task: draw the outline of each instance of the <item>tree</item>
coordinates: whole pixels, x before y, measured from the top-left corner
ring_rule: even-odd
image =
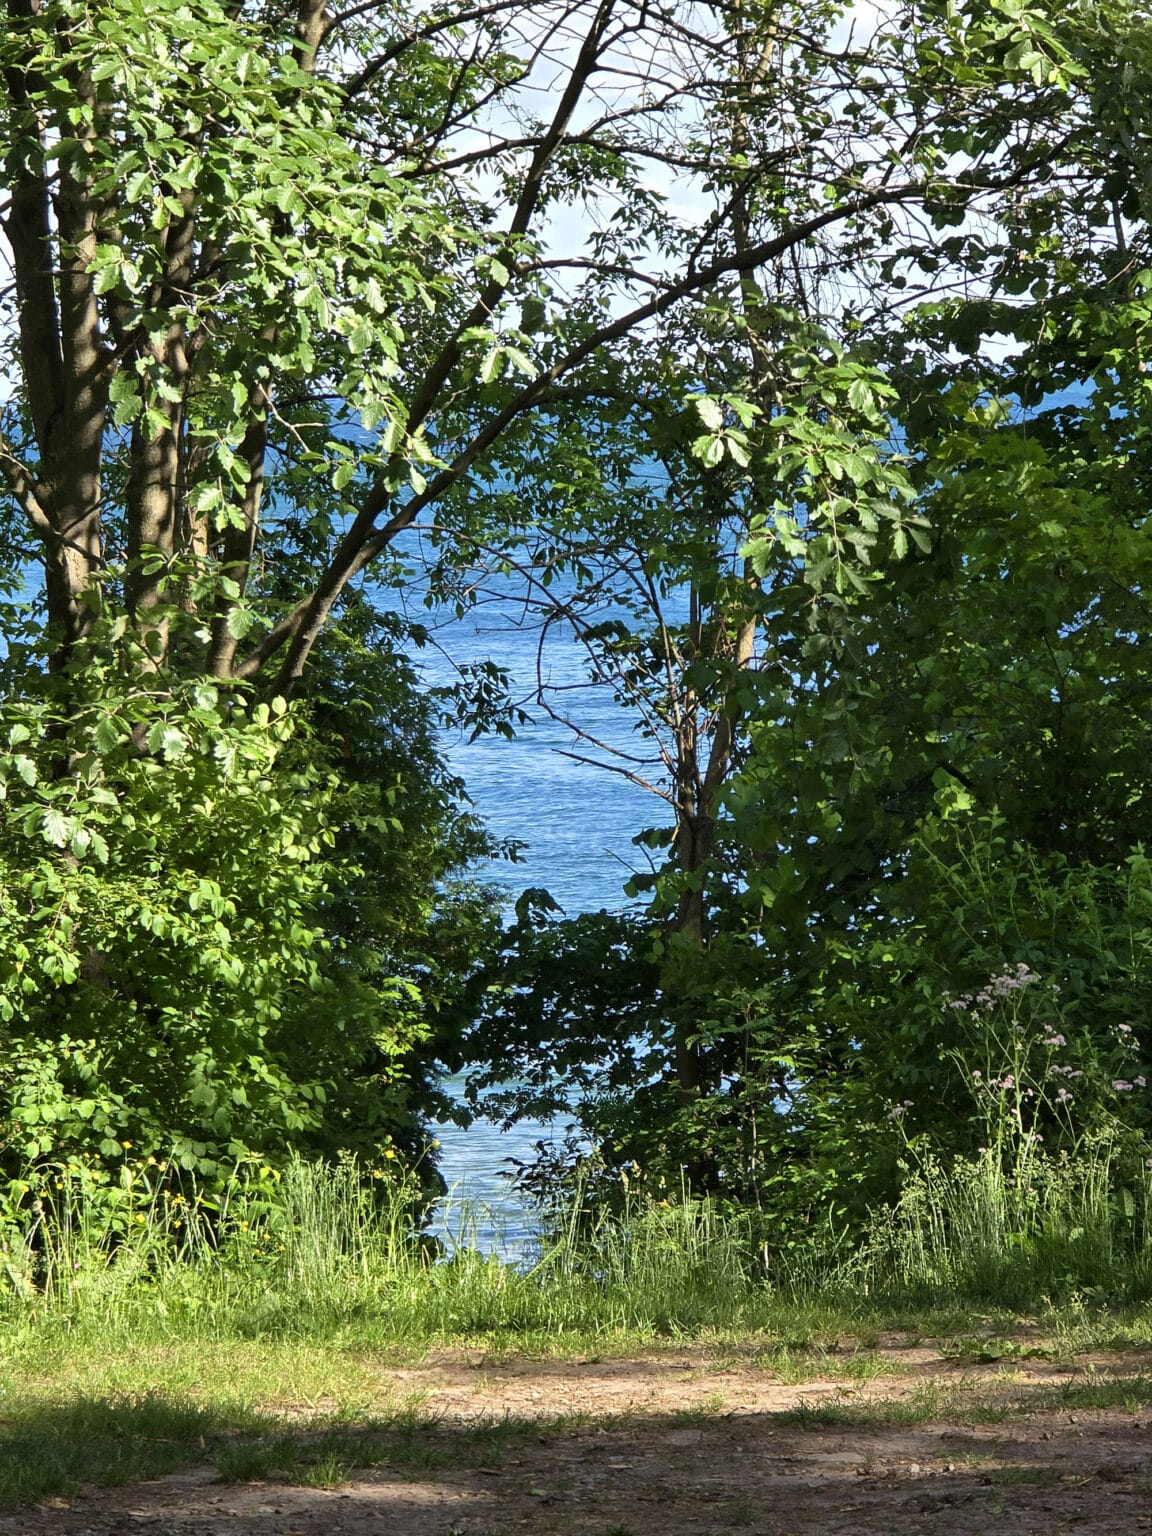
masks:
[[[829,1160],[867,1125],[892,1174],[893,1137],[873,1134],[918,1072],[936,1095],[954,1041],[940,1021],[940,997],[978,991],[988,975],[1041,941],[1031,928],[974,943],[972,932],[1006,922],[1013,889],[1056,904],[1062,918],[1045,942],[1046,971],[1064,941],[1086,1000],[1108,985],[1130,1007],[1132,989],[1087,955],[1091,922],[1072,923],[1078,900],[1113,937],[1138,920],[1140,880],[1123,896],[1114,880],[1043,869],[1043,859],[1137,858],[1145,749],[1138,719],[1116,706],[1144,689],[1142,630],[1143,234],[1137,105],[1101,84],[1119,54],[1135,94],[1145,46],[1141,25],[1120,23],[1103,48],[1087,33],[1074,41],[1083,93],[1048,180],[1022,192],[982,233],[916,241],[878,264],[900,293],[912,268],[935,277],[949,260],[985,266],[976,297],[916,303],[910,323],[821,329],[792,315],[752,373],[716,371],[744,400],[765,398],[746,477],[725,456],[722,386],[704,398],[698,451],[705,470],[668,465],[649,501],[676,502],[679,521],[648,509],[637,514],[626,579],[652,589],[650,626],[615,588],[616,621],[586,631],[597,669],[640,714],[646,739],[668,730],[663,793],[692,786],[678,817],[665,908],[709,926],[711,955],[692,945],[660,978],[666,987],[649,1026],[666,1071],[679,991],[710,1106],[690,1106],[671,1161],[692,1164],[692,1146],[720,1145],[729,1183],[755,1189],[780,1176],[771,1159]],[[882,583],[844,561],[840,591],[822,591],[813,534],[832,510],[866,551],[877,512],[860,513],[835,491],[867,482],[860,446],[890,433],[924,517],[913,560],[886,559]],[[961,922],[963,846],[944,847],[967,815],[1005,818],[986,911]],[[670,1133],[649,1085],[627,1100],[634,1120],[625,1158]],[[769,520],[783,537],[756,550],[760,591],[732,602],[738,550]],[[743,612],[758,642],[760,666],[717,667]],[[553,976],[564,941],[523,934],[513,975],[543,951],[541,978]],[[999,370],[975,355],[987,334],[1015,336],[1016,353]],[[1075,381],[1089,399],[1036,412],[1052,385]],[[697,863],[680,834],[704,810],[708,855]],[[571,1001],[572,1040],[581,1041],[588,1005],[566,983],[552,1002]],[[868,401],[881,419],[858,416],[835,441],[836,411]],[[720,593],[724,569],[730,578],[709,631],[699,592]],[[845,339],[882,368],[880,378],[836,349]],[[715,499],[720,465],[732,535],[725,541]],[[697,704],[711,695],[722,728],[701,728]],[[543,1010],[562,1061],[565,1036],[555,1008]],[[885,972],[897,952],[909,970],[900,987]],[[805,334],[815,338],[803,369],[794,362]],[[729,731],[739,723],[744,739],[732,761]],[[624,573],[623,543],[605,557]]]
[[[277,1162],[287,1151],[374,1154],[389,1144],[417,1159],[425,1154],[424,1118],[437,1102],[434,1064],[462,1027],[457,998],[496,921],[486,894],[461,877],[469,861],[493,850],[435,753],[432,706],[372,614],[349,614],[319,650],[310,720],[295,706],[226,700],[211,682],[195,681],[146,690],[135,673],[73,665],[65,687],[9,654],[3,668],[0,781],[0,1095],[5,1127],[0,1156],[12,1179],[70,1159],[117,1167],[150,1159],[212,1178],[247,1158]]]
[[[0,59],[10,289],[4,342],[13,389],[0,434],[12,581],[31,587],[42,643],[7,671],[11,727],[30,731],[26,775],[15,769],[8,834],[32,839],[41,861],[12,939],[34,949],[54,918],[36,891],[63,884],[71,925],[42,1039],[90,1006],[119,949],[108,897],[113,869],[134,912],[154,877],[165,887],[159,951],[142,937],[109,991],[101,1028],[113,1037],[141,981],[140,1039],[157,1029],[198,926],[171,928],[192,879],[229,880],[269,948],[275,1009],[299,1010],[317,937],[359,948],[356,1009],[398,969],[362,907],[336,911],[328,850],[383,811],[379,792],[346,801],[320,746],[303,750],[304,711],[287,709],[335,616],[355,624],[357,578],[407,579],[399,537],[428,521],[437,547],[517,549],[525,517],[490,488],[511,477],[533,488],[523,506],[542,507],[572,431],[605,397],[626,398],[637,357],[661,407],[687,384],[711,471],[739,446],[731,421],[681,353],[693,332],[707,349],[770,334],[749,310],[769,305],[782,264],[807,265],[822,284],[899,252],[915,209],[945,222],[1000,209],[1044,173],[1076,102],[1076,61],[1044,14],[1015,6],[957,14],[914,5],[862,47],[836,41],[834,7],[660,8],[627,0],[437,4],[417,16],[381,0],[329,12],[319,3],[225,6],[214,0],[10,0]],[[826,406],[814,396],[796,412],[780,506],[765,500],[747,526],[752,562],[799,557],[797,528],[842,496],[803,448]],[[265,842],[248,864],[202,810],[247,795],[246,760],[259,819],[239,819],[237,837]],[[644,177],[651,166],[703,188],[715,211],[679,220]],[[265,982],[229,956],[217,1011],[237,1020]],[[575,253],[558,250],[558,218],[587,208],[593,232]],[[305,848],[299,890],[266,866],[276,846]],[[150,801],[156,846],[127,837],[137,795]],[[28,994],[15,984],[12,1029],[28,1024]],[[693,927],[695,870],[684,869],[685,926]],[[26,847],[12,843],[11,888],[21,890]],[[409,955],[411,989],[428,986],[428,967]],[[423,1026],[406,1023],[397,1050],[415,1051]],[[707,703],[722,734],[732,694]],[[561,532],[580,496],[559,498]],[[273,955],[282,924],[294,959]],[[685,807],[684,830],[714,817]],[[283,897],[261,909],[262,881]],[[560,70],[539,113],[541,81]],[[850,454],[832,479],[855,478]],[[426,867],[452,868],[443,848]]]
[[[292,691],[341,593],[419,519],[471,484],[472,472],[519,456],[526,424],[551,420],[562,382],[588,390],[614,343],[660,321],[728,276],[806,255],[829,230],[845,236],[822,266],[835,273],[873,241],[897,238],[894,210],[934,202],[953,218],[1035,175],[1047,148],[1036,128],[1063,100],[1061,50],[1043,16],[1009,6],[992,23],[915,9],[863,49],[832,42],[833,8],[656,11],[621,0],[435,6],[417,20],[381,2],[329,13],[315,0],[294,8],[109,4],[11,0],[3,54],[8,238],[14,277],[9,367],[18,387],[7,412],[0,462],[30,555],[42,563],[55,666],[88,636],[99,601],[122,615],[148,662]],[[641,177],[650,164],[713,188],[717,215],[679,224]],[[577,255],[557,254],[549,221],[575,203],[594,210],[595,234]],[[734,83],[726,56],[731,37],[774,39],[766,69]],[[564,70],[538,120],[531,103],[558,49]],[[724,100],[741,95],[739,142]],[[1020,89],[1009,113],[999,92],[1008,78]]]

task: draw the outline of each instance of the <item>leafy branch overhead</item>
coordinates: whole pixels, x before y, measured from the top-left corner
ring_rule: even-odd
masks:
[[[558,391],[593,392],[626,343],[658,356],[685,308],[706,300],[714,332],[740,327],[747,280],[769,297],[796,262],[822,284],[859,283],[917,230],[978,216],[994,222],[1075,130],[1080,62],[1046,15],[1014,4],[944,14],[912,5],[862,46],[847,37],[833,6],[652,7],[629,0],[505,0],[411,11],[382,1],[333,12],[314,0],[287,8],[122,0],[10,0],[1,54],[8,253],[6,370],[17,386],[4,413],[0,460],[15,536],[41,564],[57,665],[85,638],[100,607],[123,614],[145,660],[291,692],[347,585],[425,514],[451,529],[526,419],[546,436],[560,411]],[[851,521],[862,550],[879,502],[895,494],[880,459],[848,444],[802,390],[774,428],[784,538],[799,503]],[[704,463],[761,452],[702,418]],[[848,380],[852,409],[883,407],[880,384]],[[764,57],[759,73],[733,72],[733,43]],[[691,212],[654,186],[683,186]]]

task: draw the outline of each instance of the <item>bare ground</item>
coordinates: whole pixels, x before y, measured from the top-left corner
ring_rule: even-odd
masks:
[[[810,1378],[688,1350],[643,1359],[565,1362],[454,1357],[403,1369],[381,1368],[381,1393],[400,1403],[419,1394],[419,1420],[410,1435],[434,1448],[439,1465],[372,1471],[330,1491],[276,1480],[227,1485],[211,1465],[125,1489],[95,1491],[0,1517],[0,1536],[440,1536],[719,1536],[746,1531],[751,1536],[977,1536],[990,1531],[1015,1536],[1075,1530],[1107,1536],[1152,1530],[1152,1420],[1145,1356],[1103,1355],[1066,1362],[1015,1358],[1010,1366],[956,1361],[927,1345],[829,1360],[827,1372]],[[1088,1409],[1057,1401],[1060,1384],[1123,1380],[1131,1375],[1134,1391],[1126,1406]],[[934,1402],[931,1421],[901,1425],[906,1408]]]

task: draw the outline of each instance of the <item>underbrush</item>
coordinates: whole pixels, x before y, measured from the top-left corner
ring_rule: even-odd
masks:
[[[803,1334],[802,1319],[836,1319],[831,1331],[860,1331],[940,1316],[1058,1312],[1063,1316],[1141,1305],[1152,1293],[1152,1168],[1124,1176],[1113,1148],[1102,1142],[1074,1160],[1037,1158],[1008,1175],[990,1153],[946,1169],[928,1158],[907,1176],[900,1199],[857,1234],[809,1228],[804,1241],[778,1245],[760,1214],[687,1198],[674,1203],[632,1200],[620,1210],[594,1209],[578,1189],[567,1218],[550,1220],[530,1256],[515,1264],[484,1252],[465,1236],[434,1240],[412,1220],[413,1193],[401,1182],[367,1179],[356,1165],[292,1163],[270,1184],[242,1173],[212,1194],[145,1177],[95,1191],[78,1176],[59,1176],[47,1197],[9,1212],[0,1251],[0,1314],[10,1341],[23,1330],[142,1342],[179,1337],[337,1341],[370,1349],[482,1340],[555,1351],[579,1339]],[[470,1221],[458,1212],[451,1229],[467,1235]]]
[[[928,1156],[907,1175],[898,1202],[874,1215],[865,1238],[823,1273],[825,1278],[891,1297],[924,1298],[950,1295],[965,1301],[1025,1310],[1084,1299],[1113,1303],[1141,1302],[1152,1296],[1152,1167],[1141,1157],[1121,1154],[1114,1141],[1104,1138],[1083,1144],[1074,1157],[1033,1154],[1018,1159],[1008,1173],[994,1148],[946,1168]]]
[[[487,1337],[545,1341],[586,1334],[683,1335],[709,1328],[761,1327],[774,1300],[751,1249],[748,1223],[700,1200],[636,1207],[619,1216],[558,1226],[522,1263],[506,1262],[467,1239],[483,1222],[458,1209],[448,1225],[459,1237],[434,1239],[412,1221],[412,1193],[401,1184],[373,1183],[351,1162],[328,1165],[295,1162],[283,1170],[271,1199],[266,1186],[240,1177],[210,1198],[151,1188],[89,1198],[79,1183],[60,1178],[50,1210],[43,1202],[9,1226],[0,1254],[7,1285],[1,1305],[7,1325],[77,1330],[110,1339],[198,1335],[244,1339],[347,1338],[370,1347]]]

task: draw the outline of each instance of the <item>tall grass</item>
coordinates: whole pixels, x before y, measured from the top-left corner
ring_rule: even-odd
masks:
[[[1130,1156],[1122,1158],[1111,1139],[1084,1143],[1075,1157],[1052,1158],[1037,1153],[1007,1169],[994,1148],[946,1168],[929,1156],[908,1174],[896,1204],[875,1213],[861,1241],[838,1251],[817,1244],[794,1265],[792,1283],[797,1290],[816,1284],[859,1289],[877,1296],[916,1298],[951,1296],[970,1302],[1025,1308],[1074,1296],[1115,1300],[1142,1300],[1152,1294],[1152,1168]]]
[[[144,1187],[121,1200],[62,1176],[51,1203],[9,1219],[0,1254],[7,1283],[0,1301],[0,1316],[143,1337],[169,1331],[245,1337],[332,1337],[351,1333],[362,1341],[424,1341],[470,1335],[545,1335],[606,1330],[672,1334],[747,1322],[764,1289],[750,1276],[748,1225],[704,1202],[634,1206],[623,1215],[558,1224],[523,1263],[509,1264],[469,1242],[468,1233],[484,1224],[483,1213],[455,1212],[453,1240],[437,1244],[412,1221],[412,1191],[366,1181],[355,1164],[290,1162],[279,1179],[274,1197],[240,1177],[213,1199]]]
[[[213,1197],[155,1179],[109,1193],[62,1174],[49,1201],[7,1214],[0,1243],[0,1321],[145,1342],[168,1337],[323,1339],[366,1347],[483,1337],[525,1342],[598,1334],[682,1336],[771,1330],[786,1309],[837,1306],[842,1314],[874,1306],[976,1304],[1021,1309],[1070,1296],[1133,1301],[1152,1295],[1152,1169],[1123,1178],[1114,1148],[1102,1142],[1073,1160],[1035,1158],[1025,1174],[1009,1175],[991,1153],[946,1169],[929,1159],[908,1177],[897,1204],[876,1214],[864,1233],[811,1232],[805,1243],[776,1252],[771,1231],[757,1230],[750,1216],[688,1197],[676,1203],[634,1201],[621,1212],[592,1209],[578,1196],[567,1218],[552,1222],[529,1260],[509,1264],[468,1242],[466,1218],[448,1245],[435,1243],[412,1221],[412,1191],[366,1180],[355,1164],[289,1163],[274,1188],[240,1175]]]

